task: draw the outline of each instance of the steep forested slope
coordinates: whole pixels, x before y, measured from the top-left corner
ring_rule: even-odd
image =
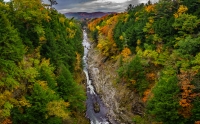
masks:
[[[140,123],[156,123],[171,124],[200,123],[200,84],[199,80],[200,70],[200,10],[200,1],[196,0],[179,0],[175,1],[167,0],[161,0],[157,3],[153,4],[149,3],[136,6],[131,5],[127,8],[127,12],[105,16],[101,18],[90,21],[88,27],[90,31],[97,48],[107,59],[113,62],[120,61],[118,65],[118,85],[125,84],[127,89],[138,94],[143,102],[144,110],[140,113],[133,113],[133,122]]]
[[[83,50],[81,43],[82,39],[82,33],[80,25],[75,21],[66,19],[64,15],[60,14],[54,9],[41,3],[41,0],[12,0],[12,2],[6,3],[0,0],[0,123],[7,124],[11,123],[16,124],[48,124],[71,123],[87,123],[87,121],[82,117],[85,110],[84,100],[85,102],[85,94],[83,88],[80,83],[84,80],[82,74],[81,58]]]

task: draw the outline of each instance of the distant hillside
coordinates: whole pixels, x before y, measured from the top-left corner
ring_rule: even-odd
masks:
[[[87,19],[97,18],[101,17],[105,15],[114,13],[116,12],[94,12],[90,13],[84,12],[71,12],[63,14],[68,18],[70,18],[74,17],[76,19],[84,19],[89,18]]]

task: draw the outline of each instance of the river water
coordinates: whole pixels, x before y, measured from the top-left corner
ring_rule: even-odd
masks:
[[[90,121],[91,124],[109,124],[108,118],[106,117],[107,113],[107,109],[103,103],[99,96],[95,91],[94,86],[91,84],[93,83],[89,76],[88,71],[88,66],[87,62],[88,58],[88,52],[91,47],[90,43],[88,41],[87,33],[84,29],[83,32],[83,40],[82,44],[84,47],[84,55],[83,57],[84,69],[83,69],[87,79],[87,99],[86,103],[87,107],[86,116]],[[94,105],[100,106],[99,107],[100,111],[96,112],[94,110]]]

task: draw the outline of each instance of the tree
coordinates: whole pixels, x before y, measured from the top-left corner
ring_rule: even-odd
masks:
[[[134,5],[130,4],[129,5],[126,10],[127,12],[131,11],[134,7]]]
[[[194,32],[195,30],[198,26],[200,21],[197,17],[197,16],[186,14],[182,14],[176,18],[174,24],[172,25],[177,31],[178,29],[178,33],[182,35],[189,34],[195,33]]]
[[[81,56],[77,58],[81,58],[83,48],[81,43],[82,39],[82,31],[78,23],[73,20],[66,19],[64,15],[59,13],[54,9],[50,9],[41,3],[41,0],[12,0],[9,2],[4,2],[0,0],[0,123],[12,123],[16,124],[21,123],[28,123],[33,124],[35,123],[42,124],[46,123],[51,124],[61,124],[63,120],[70,118],[70,112],[72,112],[79,116],[85,108],[84,107],[85,94],[82,87],[78,84],[74,82],[73,76],[81,74],[81,71],[73,73],[76,59],[76,53]],[[62,84],[61,83],[58,77],[62,77],[61,79],[68,82],[69,88],[71,92],[67,92],[68,93],[64,100],[57,91],[61,89],[57,84]],[[63,74],[66,72],[60,72],[60,64],[67,68],[67,75]],[[51,1],[51,5],[55,5],[56,0]],[[74,102],[74,105],[70,105],[67,101]],[[80,62],[76,66],[81,66]],[[69,80],[65,78],[65,76],[70,78]],[[68,109],[69,105],[71,110]],[[74,94],[70,95],[70,93]]]
[[[177,43],[178,48],[177,51],[183,55],[192,55],[194,56],[200,52],[199,50],[200,44],[199,42],[200,38],[200,37],[196,38],[191,38],[193,37],[190,36],[186,37],[186,38],[179,41]]]
[[[200,1],[196,0],[181,0],[182,4],[186,6],[187,6],[188,9],[188,13],[191,14],[195,15],[199,17],[200,17],[200,11],[199,7],[200,5]]]
[[[194,98],[191,102],[192,104],[192,111],[191,109],[192,114],[191,119],[193,122],[194,123],[195,121],[199,121],[200,119],[200,79],[199,81],[200,77],[200,73],[198,72],[193,78],[191,82],[192,85],[194,85],[192,92],[194,95],[195,93]]]
[[[65,102],[59,99],[59,96],[54,93],[54,91],[53,91],[46,86],[48,85],[44,83],[46,82],[37,82],[39,83],[35,83],[33,87],[33,91],[32,91],[30,96],[27,96],[27,100],[29,100],[31,105],[30,107],[25,107],[19,108],[15,107],[12,111],[12,119],[14,124],[22,123],[26,123],[35,124],[35,123],[39,124],[48,123],[53,117],[55,122],[56,119],[55,118],[59,119],[54,124],[60,123],[61,124],[61,118],[67,119],[65,118],[67,118],[69,114],[67,111],[66,107],[67,107]],[[52,112],[56,110],[52,109],[49,109],[49,106],[52,106],[50,105],[56,102],[54,101],[57,101],[59,105],[58,104],[56,108],[61,112],[59,113]],[[58,108],[59,106],[59,110]]]
[[[18,64],[22,59],[25,52],[24,47],[24,46],[18,32],[17,31],[12,25],[8,17],[9,9],[7,5],[0,3],[0,47],[0,91],[2,94],[7,92],[11,93],[14,91],[12,91],[15,87],[19,86],[19,82],[20,83],[18,78],[20,74],[21,69],[18,68]],[[7,96],[6,100],[1,101],[2,103],[0,106],[1,107],[3,108],[4,103],[11,98],[11,96]],[[9,111],[10,110],[9,106],[7,110]],[[7,101],[9,104],[10,102]]]
[[[142,95],[144,91],[148,88],[148,82],[146,81],[144,69],[142,65],[140,57],[136,55],[129,63],[127,63],[123,66],[119,68],[118,73],[121,79],[127,80],[126,81],[128,84],[128,88],[135,90],[133,91],[139,92],[140,95]]]
[[[16,29],[12,26],[11,27],[11,22],[9,21],[7,16],[1,8],[0,9],[0,28],[1,26],[0,33],[1,34],[0,41],[0,59],[6,60],[10,60],[14,62],[16,62],[22,59],[24,52],[24,46],[23,46],[21,38],[20,39],[19,34]]]
[[[48,0],[50,3],[51,8],[53,5],[57,5],[58,4],[56,0]]]
[[[163,74],[161,78],[158,82],[153,90],[153,96],[147,103],[147,112],[154,117],[154,119],[158,122],[162,122],[165,124],[178,124],[182,123],[181,118],[178,113],[179,104],[178,101],[177,96],[179,92],[178,81],[176,75],[173,75],[175,74],[168,76],[170,75]]]
[[[76,83],[73,79],[71,74],[67,68],[63,65],[61,65],[60,68],[59,72],[59,76],[57,77],[58,91],[59,94],[65,101],[70,103],[70,106],[68,106],[72,109],[71,110],[81,111],[80,112],[84,110],[85,106],[84,105],[85,95],[83,90],[82,87],[77,84]]]

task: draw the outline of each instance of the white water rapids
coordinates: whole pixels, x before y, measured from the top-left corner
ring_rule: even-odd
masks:
[[[92,84],[93,83],[89,76],[88,71],[88,66],[87,61],[88,57],[87,57],[89,49],[91,48],[90,43],[89,44],[87,34],[85,30],[83,30],[83,40],[82,44],[84,47],[84,54],[83,58],[84,68],[84,72],[86,76],[87,80],[87,102],[86,100],[87,107],[86,116],[90,121],[91,124],[109,124],[108,118],[106,117],[107,113],[107,109],[104,105],[98,94],[95,93],[95,90]],[[94,104],[95,104],[99,105],[100,110],[99,112],[95,112],[94,109]]]

